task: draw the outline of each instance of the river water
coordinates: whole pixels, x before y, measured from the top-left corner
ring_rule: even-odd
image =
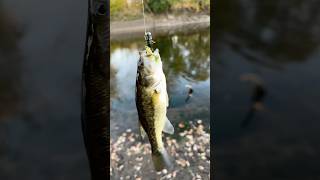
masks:
[[[319,109],[320,95],[319,69],[320,65],[320,38],[319,34],[320,24],[319,1],[291,1],[287,0],[283,1],[272,0],[264,1],[242,0],[223,0],[216,3],[215,19],[212,26],[214,30],[213,44],[214,48],[213,53],[214,63],[212,72],[214,92],[213,112],[215,140],[215,155],[216,179],[316,179],[320,177],[319,164],[320,146],[319,141],[320,113]]]
[[[74,1],[68,0],[48,1],[31,0],[27,2],[16,0],[1,0],[0,5],[0,114],[0,179],[7,180],[25,179],[30,180],[42,180],[73,179],[86,180],[90,178],[88,164],[81,131],[80,110],[81,74],[86,31],[87,1]]]

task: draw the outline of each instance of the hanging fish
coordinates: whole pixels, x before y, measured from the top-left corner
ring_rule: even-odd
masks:
[[[170,159],[162,141],[162,132],[165,132],[169,134],[174,134],[174,128],[168,119],[166,115],[169,102],[166,85],[166,78],[162,68],[162,63],[158,48],[154,52],[150,47],[146,46],[144,51],[140,52],[140,58],[138,63],[136,83],[136,105],[138,112],[141,136],[143,137],[147,136],[151,145],[153,162],[156,170],[159,171],[165,168],[170,168],[171,164]]]
[[[109,86],[110,76],[109,62],[108,58],[110,53],[109,42],[109,18],[110,13],[109,8],[109,4],[107,0],[88,0],[88,16],[87,29],[86,46],[82,72],[82,130],[91,172],[91,179],[94,180],[107,179],[109,176],[109,162],[108,157],[110,153],[109,142],[110,144],[109,135],[109,123],[108,119],[110,115],[109,108],[110,110],[110,84]]]

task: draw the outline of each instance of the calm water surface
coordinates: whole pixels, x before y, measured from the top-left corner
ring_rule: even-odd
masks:
[[[44,180],[71,179],[86,180],[90,178],[88,164],[83,142],[81,129],[80,112],[81,72],[85,39],[87,12],[87,1],[57,0],[53,1],[45,0],[31,0],[27,2],[16,0],[0,0],[0,7],[0,180],[15,180],[19,179],[32,180]]]
[[[213,112],[215,139],[216,139],[215,154],[216,179],[319,179],[320,175],[319,167],[320,153],[319,135],[320,119],[319,107],[320,103],[320,70],[320,36],[319,32],[320,24],[319,1],[304,1],[300,0],[292,1],[287,0],[283,1],[271,0],[266,1],[240,0],[223,0],[216,3],[215,21],[212,26],[214,30],[214,62],[213,81],[214,93]],[[253,106],[258,109],[253,111]]]

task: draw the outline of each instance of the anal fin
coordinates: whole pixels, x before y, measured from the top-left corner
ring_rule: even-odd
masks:
[[[139,121],[139,126],[140,136],[142,140],[145,140],[147,135],[140,122]]]
[[[173,133],[174,135],[174,128],[170,121],[169,121],[167,117],[166,118],[165,123],[163,131],[164,132],[172,135]]]

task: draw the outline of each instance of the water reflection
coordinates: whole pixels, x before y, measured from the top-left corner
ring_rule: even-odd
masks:
[[[182,76],[187,79],[194,82],[207,80],[209,78],[210,64],[209,54],[210,50],[210,42],[209,31],[204,31],[191,35],[179,36],[175,35],[170,37],[161,37],[158,44],[158,47],[161,51],[161,55],[165,62],[164,66],[164,70],[168,77],[173,79],[168,81],[173,81],[178,76]]]
[[[19,52],[18,44],[22,36],[21,28],[18,25],[18,24],[11,14],[4,10],[0,2],[0,78],[0,120],[3,120],[5,116],[13,114],[18,108],[20,100],[20,92],[19,90],[21,86],[20,83],[20,73],[21,69],[20,65],[21,61],[21,57]]]
[[[15,153],[9,148],[10,141],[6,135],[6,130],[3,126],[11,119],[15,117],[17,112],[20,110],[21,104],[21,57],[20,50],[18,46],[23,34],[21,28],[17,22],[9,12],[2,6],[2,2],[0,2],[0,179],[8,179],[7,174],[15,170],[15,165],[11,162],[11,159],[6,156],[8,152]]]
[[[214,92],[214,112],[216,140],[216,179],[236,179],[240,178],[249,179],[311,179],[319,176],[319,171],[314,170],[319,164],[315,160],[320,158],[318,153],[320,149],[316,137],[320,134],[314,127],[319,127],[320,113],[315,108],[320,102],[318,79],[320,74],[316,67],[320,65],[320,38],[319,34],[320,24],[319,1],[286,0],[282,1],[225,0],[216,2],[214,30],[214,70],[213,81],[215,85]],[[250,80],[251,84],[242,81],[243,75],[248,73],[260,79],[259,82]]]
[[[210,55],[210,38],[208,29],[194,33],[180,33],[166,36],[154,35],[156,46],[160,51],[161,56],[163,63],[163,67],[167,80],[168,91],[170,99],[169,115],[174,122],[194,120],[197,118],[203,119],[205,123],[209,123],[209,97]],[[114,70],[111,76],[116,77],[113,83],[114,93],[112,96],[112,117],[111,122],[116,120],[119,127],[122,122],[127,122],[126,126],[122,125],[120,128],[136,127],[136,120],[128,120],[127,117],[136,118],[136,111],[134,95],[137,61],[139,57],[138,52],[144,45],[143,38],[129,40],[115,41],[111,42],[111,66]],[[192,100],[185,101],[188,94],[187,84],[191,85],[194,91]],[[187,109],[195,108],[193,111],[187,112]],[[178,114],[176,117],[174,114]]]
[[[193,90],[191,85],[186,85],[186,88],[188,88],[187,97],[185,100],[186,103],[189,101],[192,96]]]
[[[63,1],[31,1],[25,2],[14,0],[5,0],[0,2],[0,107],[0,179],[30,179],[34,180],[43,179],[89,179],[87,159],[84,149],[83,140],[81,132],[80,114],[81,72],[85,37],[87,9],[85,2]]]
[[[253,74],[245,74],[241,76],[241,80],[249,82],[252,86],[253,91],[252,92],[251,100],[249,110],[246,114],[244,119],[243,119],[240,126],[244,128],[249,125],[254,118],[254,116],[255,112],[260,111],[264,109],[263,101],[265,97],[267,92],[262,81],[257,75]]]
[[[236,51],[243,53],[249,51],[251,56],[256,58],[256,61],[265,61],[265,59],[273,61],[277,63],[282,63],[296,61],[303,61],[317,49],[320,38],[318,31],[320,27],[318,23],[313,23],[319,20],[320,16],[320,12],[318,11],[319,1],[305,1],[299,0],[293,1],[279,1],[275,0],[265,1],[253,1],[247,0],[243,1],[233,0],[224,0],[217,5],[224,8],[217,8],[215,15],[217,17],[215,23],[215,40],[218,46],[221,42],[230,45]],[[229,12],[227,15],[225,12]]]

